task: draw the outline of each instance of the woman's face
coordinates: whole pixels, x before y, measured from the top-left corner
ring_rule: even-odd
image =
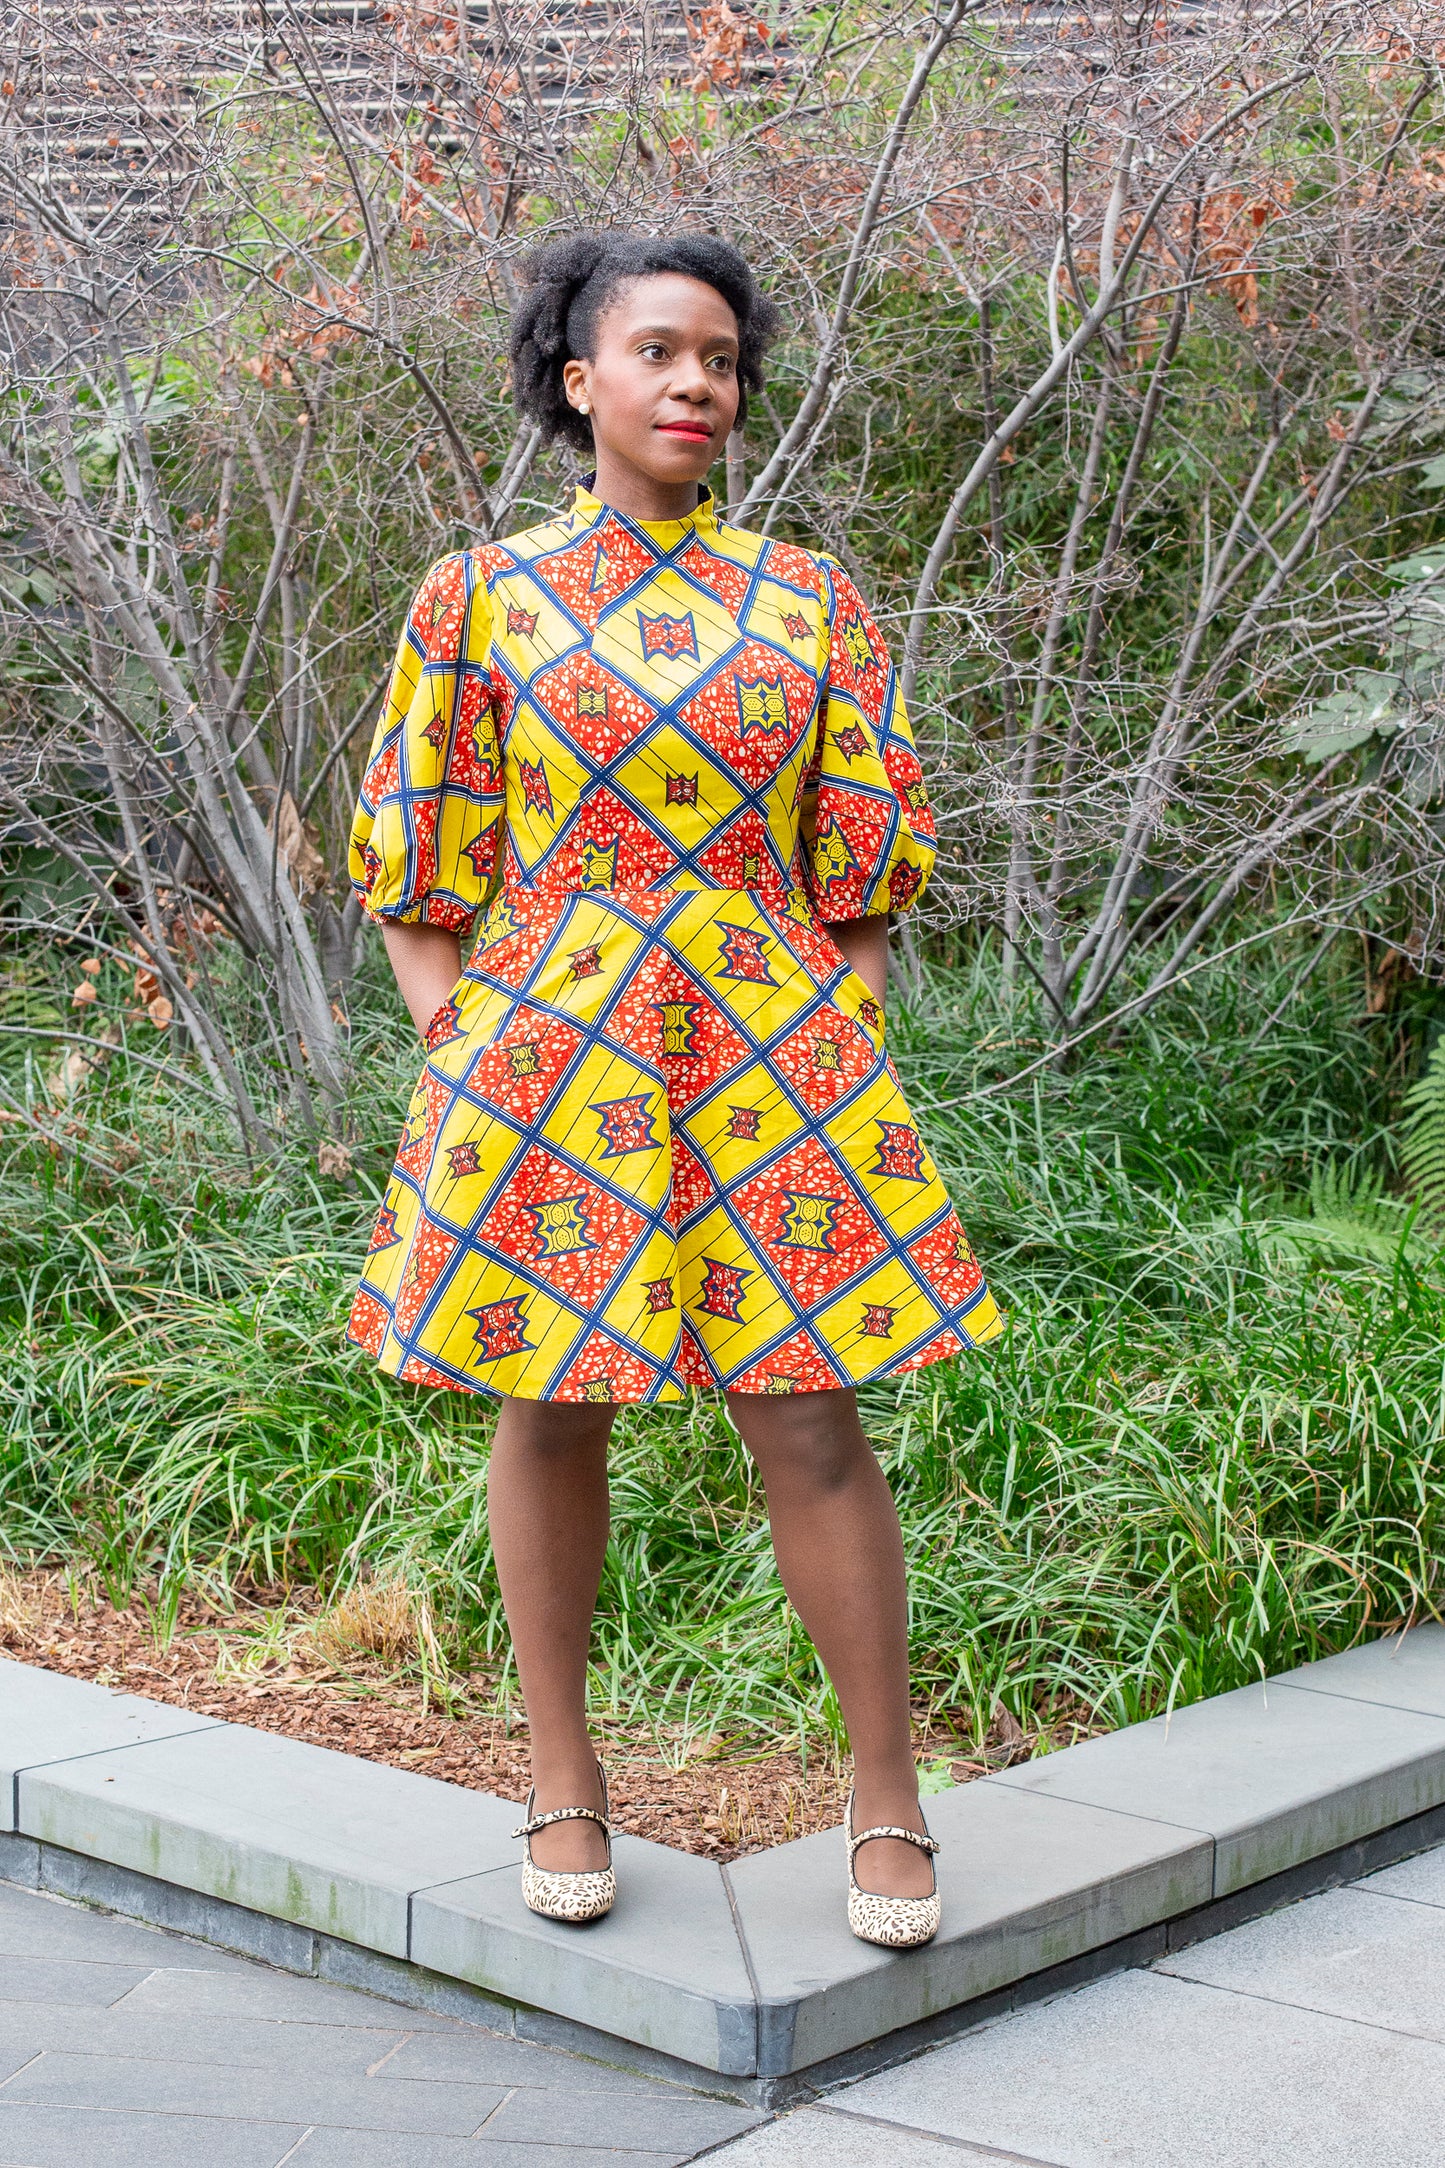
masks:
[[[599,474],[619,465],[664,486],[700,481],[723,448],[736,417],[739,399],[737,319],[714,287],[685,275],[666,273],[633,278],[616,291],[597,325],[594,358],[567,362],[563,378],[570,403],[589,406]]]

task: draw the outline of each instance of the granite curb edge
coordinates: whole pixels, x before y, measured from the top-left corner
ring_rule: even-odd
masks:
[[[1133,1963],[1176,1923],[1256,1902],[1354,1847],[1426,1827],[1445,1809],[1445,1627],[1430,1623],[934,1796],[927,1807],[943,1850],[944,1930],[926,1950],[894,1955],[854,1942],[842,1917],[842,1843],[836,1830],[751,1855],[728,1868],[633,1837],[618,1837],[619,1901],[610,1918],[579,1930],[536,1919],[520,1903],[510,1803],[437,1780],[188,1712],[0,1658],[0,1874],[123,1911],[142,1902],[167,1923],[278,1963],[439,2008],[569,2043],[687,2082],[754,2098],[805,2088],[810,2076],[968,2025],[989,2009],[1082,1966]]]

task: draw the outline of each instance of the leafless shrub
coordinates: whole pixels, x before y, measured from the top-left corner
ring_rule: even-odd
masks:
[[[10,921],[128,959],[138,978],[133,1032],[182,1034],[253,1142],[271,1133],[276,1076],[307,1121],[335,1122],[347,1082],[347,994],[362,932],[343,852],[356,768],[404,599],[428,558],[538,516],[566,474],[510,416],[503,354],[518,251],[542,231],[583,222],[710,225],[741,240],[784,301],[792,329],[746,444],[729,445],[726,494],[742,523],[821,539],[856,565],[887,609],[936,782],[945,845],[931,921],[989,920],[1045,991],[1062,1045],[1155,996],[1200,958],[1240,899],[1283,877],[1296,915],[1337,922],[1389,888],[1422,962],[1439,952],[1440,587],[1428,558],[1391,578],[1428,503],[1413,494],[1445,413],[1439,334],[1445,179],[1438,30],[1423,7],[1301,4],[1112,12],[842,6],[821,20],[729,8],[492,12],[413,4],[358,10],[339,32],[320,7],[54,11],[11,10],[0,149],[8,379],[0,412],[0,634],[6,658],[0,808],[13,841],[49,855]]]

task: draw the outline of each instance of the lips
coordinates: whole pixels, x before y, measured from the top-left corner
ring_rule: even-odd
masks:
[[[714,432],[710,426],[700,423],[674,423],[657,425],[661,433],[670,434],[691,442],[710,442]]]

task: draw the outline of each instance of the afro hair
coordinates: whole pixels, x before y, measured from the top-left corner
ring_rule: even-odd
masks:
[[[590,424],[567,400],[562,372],[568,360],[594,358],[597,326],[619,287],[633,279],[660,274],[679,274],[712,286],[730,306],[739,325],[739,428],[746,421],[748,393],[761,390],[763,358],[781,323],[776,305],[761,292],[744,257],[726,241],[694,230],[656,238],[617,230],[585,230],[538,245],[521,261],[526,288],[513,319],[510,347],[514,399],[520,412],[541,427],[545,440],[562,439],[585,453],[593,446]]]

